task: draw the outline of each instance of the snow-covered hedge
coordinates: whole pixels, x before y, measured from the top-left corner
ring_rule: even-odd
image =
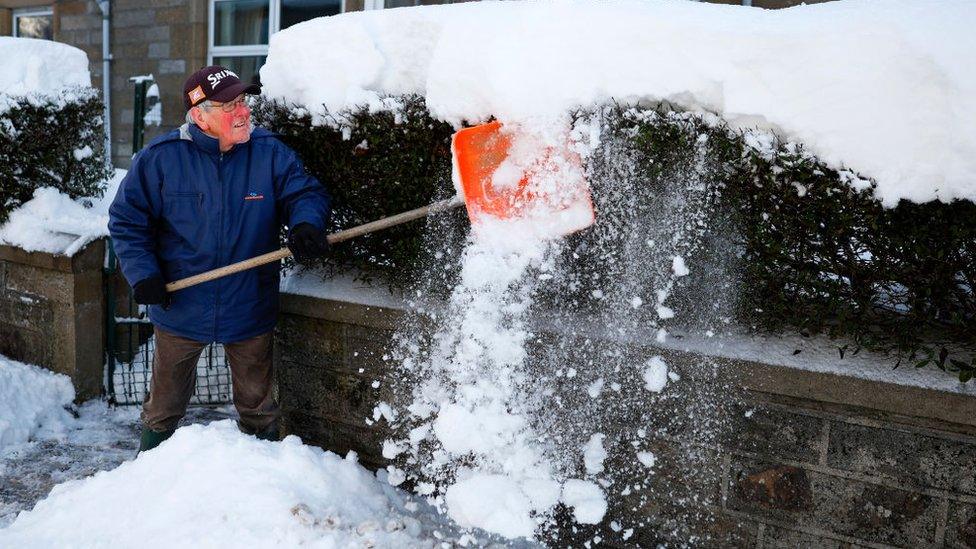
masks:
[[[606,307],[653,304],[654,296],[635,299],[634,285],[652,288],[674,285],[673,307],[681,308],[671,321],[670,311],[648,306],[646,322],[661,325],[680,319],[712,328],[715,320],[734,321],[764,331],[824,332],[849,339],[853,345],[838,352],[854,352],[861,347],[898,350],[910,365],[934,364],[957,372],[964,381],[976,374],[976,335],[971,327],[976,325],[976,204],[970,201],[909,203],[886,209],[873,193],[874,183],[852,172],[834,170],[797,144],[782,142],[767,132],[732,130],[718,118],[682,112],[667,106],[628,108],[611,106],[575,114],[575,137],[592,150],[585,160],[600,222],[594,228],[566,240],[558,300],[592,313]],[[451,194],[450,125],[432,118],[420,97],[387,99],[391,109],[361,109],[317,116],[276,103],[261,103],[254,114],[258,123],[284,135],[304,158],[308,169],[329,187],[337,202],[333,230],[348,227],[422,205]],[[458,250],[467,224],[462,213],[439,216],[437,235],[431,236],[423,223],[414,223],[347,243],[336,252],[340,264],[379,274],[400,287],[449,261],[440,258]],[[690,269],[692,276],[674,277],[678,270]],[[425,238],[438,240],[434,249],[424,244]],[[657,256],[640,250],[657,248]]]
[[[102,120],[103,104],[95,89],[85,87],[62,88],[54,93],[30,93],[23,95],[7,95],[0,93],[0,222],[5,221],[11,211],[32,198],[36,189],[50,186],[74,198],[100,196],[112,170],[105,157]]]

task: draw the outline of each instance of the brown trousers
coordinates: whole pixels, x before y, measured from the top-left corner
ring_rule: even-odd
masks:
[[[197,364],[200,356],[207,343],[187,339],[154,327],[155,349],[150,387],[143,404],[142,421],[144,427],[156,431],[173,430],[184,415],[195,388]],[[281,413],[272,393],[273,368],[272,359],[273,331],[243,341],[224,344],[224,350],[230,364],[234,404],[240,416],[239,424],[244,431],[253,434],[264,431],[276,421]]]

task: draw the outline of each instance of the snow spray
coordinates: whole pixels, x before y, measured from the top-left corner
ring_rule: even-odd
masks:
[[[607,513],[613,503],[647,488],[641,481],[621,482],[620,474],[647,479],[660,465],[657,453],[648,444],[653,400],[666,400],[686,374],[670,367],[664,357],[626,351],[634,339],[650,328],[650,338],[660,344],[668,338],[665,323],[677,316],[669,301],[676,286],[691,271],[687,261],[702,245],[708,200],[715,188],[707,178],[707,144],[702,142],[696,163],[682,164],[655,199],[652,218],[638,200],[638,188],[647,179],[611,128],[605,111],[574,120],[570,133],[574,151],[584,158],[597,203],[597,223],[586,236],[555,240],[531,238],[523,226],[479,227],[468,237],[460,254],[442,244],[433,257],[450,272],[450,257],[458,254],[459,270],[445,306],[434,306],[424,299],[432,282],[417,290],[413,308],[419,320],[398,332],[396,402],[380,404],[374,416],[385,416],[397,433],[383,444],[383,456],[397,464],[388,468],[391,484],[406,482],[463,527],[479,529],[508,538],[566,539],[567,532],[585,532],[585,526],[607,522],[621,541],[630,538],[635,530]],[[694,409],[705,425],[715,398],[701,398],[700,390],[694,399],[674,397]],[[541,136],[543,143],[566,137],[567,122]],[[612,456],[621,445],[629,449],[627,456]],[[434,267],[431,280],[444,276]]]

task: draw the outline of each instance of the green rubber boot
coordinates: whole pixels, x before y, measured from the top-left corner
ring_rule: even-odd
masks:
[[[171,437],[175,430],[168,430],[160,432],[145,428],[143,428],[140,441],[139,453],[150,450],[156,447],[164,441]]]
[[[260,440],[273,441],[279,441],[280,439],[279,431],[277,421],[274,422],[262,430],[256,432],[252,429],[246,426],[238,419],[238,428],[242,433],[254,436]]]

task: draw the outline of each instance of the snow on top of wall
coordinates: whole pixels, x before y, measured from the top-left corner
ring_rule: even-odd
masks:
[[[914,201],[976,199],[976,73],[971,69],[976,36],[970,29],[976,18],[976,1],[946,0],[937,5],[911,0],[849,0],[770,11],[752,8],[679,1],[624,0],[616,2],[483,2],[349,13],[305,22],[274,35],[261,75],[267,96],[299,104],[314,112],[360,104],[379,105],[380,94],[422,93],[434,115],[456,124],[495,116],[504,122],[538,123],[578,107],[614,99],[623,102],[667,100],[685,108],[718,113],[733,126],[770,129],[789,140],[798,141],[831,165],[850,168],[878,181],[877,196],[889,207],[902,198]]]
[[[56,374],[36,366],[26,364],[12,360],[0,355],[0,452],[11,446],[27,442],[40,433],[47,434],[63,433],[71,418],[64,407],[71,404],[76,395],[70,379],[62,374]]]
[[[126,170],[116,169],[114,177],[109,182],[103,197],[87,204],[82,200],[74,200],[53,188],[47,187],[37,189],[32,199],[10,213],[9,219],[0,228],[0,244],[16,246],[30,252],[42,252],[72,256],[91,242],[99,238],[108,236],[108,210]]]
[[[57,92],[65,88],[80,86],[89,87],[91,82],[87,55],[80,49],[65,44],[52,41],[24,38],[0,37],[0,94],[19,96],[35,93],[49,94]]]

